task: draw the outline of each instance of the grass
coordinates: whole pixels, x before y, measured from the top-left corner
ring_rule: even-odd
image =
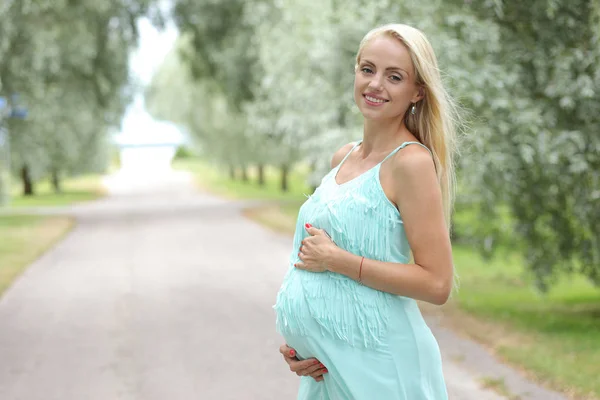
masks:
[[[94,200],[105,195],[100,175],[87,175],[74,178],[66,179],[63,183],[63,192],[58,194],[54,192],[49,181],[40,181],[35,184],[35,196],[22,196],[18,182],[13,182],[10,201],[7,207],[18,212],[14,214],[0,215],[0,297],[11,284],[28,266],[69,232],[75,224],[73,218],[65,216],[41,216],[20,214],[22,209],[24,213],[26,207],[49,206],[64,206],[80,202]]]
[[[533,380],[565,393],[576,399],[600,399],[600,295],[600,290],[583,278],[578,276],[563,279],[546,294],[542,294],[533,289],[532,283],[524,272],[523,260],[515,253],[501,252],[491,260],[484,260],[475,250],[463,245],[454,245],[454,260],[460,276],[460,287],[444,310],[447,322],[456,329],[491,348],[499,357],[522,370]],[[279,218],[275,217],[276,211],[273,206],[251,211],[246,214],[282,232],[293,232],[299,204],[287,204],[279,208]],[[434,307],[424,306],[426,313]]]
[[[490,261],[486,261],[470,248],[462,246],[454,246],[454,258],[461,277],[460,288],[453,299],[455,326],[473,338],[493,348],[500,357],[528,371],[532,378],[580,399],[600,397],[600,301],[600,290],[583,278],[578,276],[563,279],[546,294],[536,292],[524,271],[523,261],[518,254],[502,253]],[[460,315],[461,311],[477,318],[481,323],[465,323],[466,318]]]
[[[45,180],[36,183],[34,188],[35,192],[35,196],[24,196],[18,182],[13,182],[9,207],[21,208],[26,207],[51,206],[64,206],[76,203],[94,200],[104,196],[106,192],[102,184],[100,175],[83,175],[81,176],[64,180],[62,189],[62,193],[55,193],[49,181]]]
[[[265,167],[265,186],[260,188],[257,184],[257,170],[254,168],[249,168],[248,172],[249,182],[233,181],[227,177],[227,171],[221,171],[207,163],[202,162],[196,159],[184,159],[176,160],[173,164],[173,169],[186,170],[193,172],[197,178],[196,182],[199,187],[217,195],[232,199],[260,199],[281,201],[305,199],[304,194],[311,193],[311,189],[305,184],[306,168],[298,168],[290,172],[288,179],[289,190],[283,194],[279,189],[280,185],[279,180],[279,172],[276,168],[270,167]]]
[[[581,277],[564,278],[545,295],[534,290],[528,277],[524,272],[524,263],[519,254],[509,251],[501,251],[491,260],[482,259],[479,253],[466,245],[454,245],[454,259],[460,278],[460,287],[448,304],[441,308],[424,305],[424,312],[443,312],[445,321],[455,329],[486,345],[501,359],[516,367],[535,381],[562,392],[574,399],[600,400],[600,298],[600,290]],[[247,216],[280,232],[293,234],[298,209],[304,200],[301,182],[303,171],[298,171],[292,175],[295,182],[288,194],[279,194],[273,174],[269,175],[270,181],[265,189],[257,189],[254,184],[243,184],[229,180],[225,175],[198,161],[189,160],[178,165],[183,169],[187,168],[195,173],[202,187],[218,194],[233,198],[255,198],[287,200],[279,204],[272,204],[246,211]],[[506,388],[501,383],[490,381],[489,386],[506,393]]]
[[[513,395],[509,392],[503,379],[487,378],[481,379],[482,387],[493,390],[505,397],[509,400],[521,400],[521,396]]]
[[[75,223],[71,217],[54,216],[6,215],[0,217],[0,296],[23,271],[27,266],[68,233]]]
[[[600,290],[581,277],[561,280],[548,294],[543,295],[534,290],[524,271],[523,262],[518,255],[504,252],[491,260],[484,260],[475,250],[463,245],[454,245],[454,258],[460,277],[460,287],[444,310],[446,322],[454,328],[489,347],[502,359],[520,369],[532,379],[577,399],[600,399],[600,331]],[[295,226],[298,204],[288,204],[280,207],[267,206],[246,212],[250,217],[281,232],[292,233]],[[431,312],[434,307],[425,305],[424,312]]]

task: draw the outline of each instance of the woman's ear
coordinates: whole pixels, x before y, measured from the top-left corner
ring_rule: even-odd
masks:
[[[419,85],[417,93],[413,96],[412,101],[414,103],[415,103],[421,100],[425,97],[425,91],[423,87]]]

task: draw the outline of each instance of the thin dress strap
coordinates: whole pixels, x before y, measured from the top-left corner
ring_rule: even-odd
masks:
[[[396,153],[403,148],[410,144],[416,144],[421,146],[428,150],[430,153],[431,154],[433,155],[430,149],[426,146],[419,142],[413,141],[408,141],[410,142],[405,142],[403,143],[389,154],[389,155],[385,157],[383,161],[381,163],[385,162],[385,161]]]
[[[362,140],[359,140],[345,156],[342,160],[338,165],[337,168],[341,167],[341,166],[355,149],[362,143]]]

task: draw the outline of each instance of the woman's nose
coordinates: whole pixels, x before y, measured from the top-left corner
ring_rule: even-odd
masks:
[[[381,90],[383,85],[383,76],[378,75],[374,75],[371,80],[368,86],[374,90]]]

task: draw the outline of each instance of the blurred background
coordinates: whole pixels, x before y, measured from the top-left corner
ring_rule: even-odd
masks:
[[[263,206],[246,209],[247,216],[283,233],[293,231],[298,208],[326,172],[335,149],[362,136],[361,116],[353,102],[354,59],[360,40],[369,29],[388,22],[408,23],[424,31],[434,47],[448,90],[462,105],[465,120],[458,161],[458,196],[453,219],[454,256],[461,284],[443,313],[456,330],[485,344],[507,362],[517,366],[534,379],[576,398],[600,398],[600,95],[600,0],[533,0],[525,2],[494,0],[399,1],[319,0],[1,0],[0,13],[0,210],[23,210],[0,216],[0,292],[44,248],[67,227],[27,213],[28,207],[63,206],[106,196],[103,180],[109,175],[127,175],[131,180],[152,178],[176,169],[192,172],[199,189],[227,198],[267,200]],[[502,382],[488,382],[501,389]]]

